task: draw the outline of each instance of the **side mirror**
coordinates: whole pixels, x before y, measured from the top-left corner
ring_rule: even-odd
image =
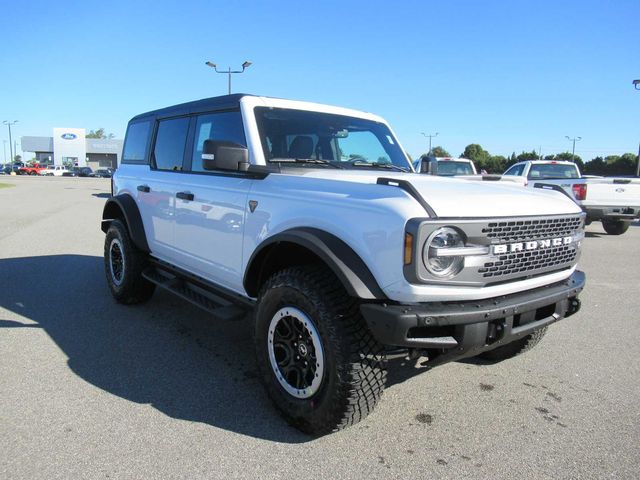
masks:
[[[220,170],[243,171],[247,169],[248,165],[248,149],[244,146],[233,142],[225,141],[205,140],[203,147],[202,158],[202,165],[205,170]]]
[[[426,156],[421,159],[420,172],[431,175],[438,175],[438,165],[436,157],[426,157]]]

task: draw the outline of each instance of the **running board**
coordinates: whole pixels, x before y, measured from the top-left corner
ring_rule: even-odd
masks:
[[[142,273],[143,277],[157,286],[170,292],[210,313],[218,319],[230,321],[240,320],[247,314],[248,310],[225,299],[209,290],[195,284],[171,272],[151,266]]]

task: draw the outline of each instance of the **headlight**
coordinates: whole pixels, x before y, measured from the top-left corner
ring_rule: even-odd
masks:
[[[454,276],[460,272],[464,265],[464,257],[455,255],[454,251],[447,251],[450,249],[455,249],[464,248],[465,244],[463,236],[456,229],[449,227],[441,227],[435,231],[430,235],[425,243],[423,251],[423,261],[429,273],[437,277],[444,278]]]

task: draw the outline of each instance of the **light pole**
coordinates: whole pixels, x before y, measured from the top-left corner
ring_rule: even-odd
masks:
[[[12,139],[11,126],[16,124],[19,121],[15,120],[12,122],[6,120],[2,123],[8,126],[9,136],[10,156],[11,160],[11,164],[13,164],[14,160],[13,159],[13,150]]]
[[[231,71],[231,67],[228,67],[228,70],[218,70],[217,65],[210,61],[205,62],[205,64],[210,67],[214,69],[216,73],[223,73],[228,74],[228,94],[231,94],[231,74],[239,74],[244,72],[246,68],[247,68],[253,63],[249,61],[245,61],[242,65],[242,70]]]
[[[5,165],[7,163],[6,154],[6,146],[7,140],[3,140],[4,154],[4,161]]]
[[[431,153],[432,147],[432,138],[437,137],[439,133],[437,132],[434,134],[427,134],[423,132],[421,132],[423,136],[428,137],[429,139],[429,150],[427,154],[428,155],[432,154]]]
[[[582,138],[578,136],[579,137],[575,137],[571,138],[569,136],[565,136],[566,139],[573,142],[572,153],[572,160],[575,164],[575,145],[576,141],[580,141]]]
[[[638,159],[636,171],[636,176],[640,176],[640,145],[639,143],[638,155]],[[637,79],[632,82],[636,90],[640,90],[640,79]]]

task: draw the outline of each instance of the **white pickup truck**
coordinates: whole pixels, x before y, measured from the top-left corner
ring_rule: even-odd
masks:
[[[619,235],[625,233],[632,222],[640,217],[640,179],[620,178],[584,178],[575,163],[566,161],[525,161],[512,165],[502,176],[523,179],[527,187],[552,189],[559,187],[583,209],[587,215],[586,222],[601,221],[604,229],[609,235]]]
[[[105,204],[101,227],[105,233],[104,262],[107,284],[116,301],[127,305],[147,301],[159,287],[199,306],[218,319],[239,320],[251,313],[259,376],[275,406],[291,424],[308,433],[322,434],[356,423],[373,410],[385,386],[387,354],[421,357],[431,366],[478,355],[498,362],[523,352],[537,344],[550,324],[577,313],[586,276],[576,268],[584,235],[584,214],[574,202],[556,191],[532,190],[491,182],[474,182],[417,174],[392,130],[382,118],[369,113],[324,105],[248,95],[229,95],[173,106],[138,115],[129,122],[121,162],[112,179],[112,196]]]
[[[464,158],[442,157],[434,157],[424,156],[414,160],[413,165],[416,172],[445,177],[454,177],[458,179],[468,180],[491,181],[502,181],[519,184],[524,187],[525,182],[521,178],[513,176],[505,177],[501,175],[483,173],[478,174],[474,163],[472,160]]]

